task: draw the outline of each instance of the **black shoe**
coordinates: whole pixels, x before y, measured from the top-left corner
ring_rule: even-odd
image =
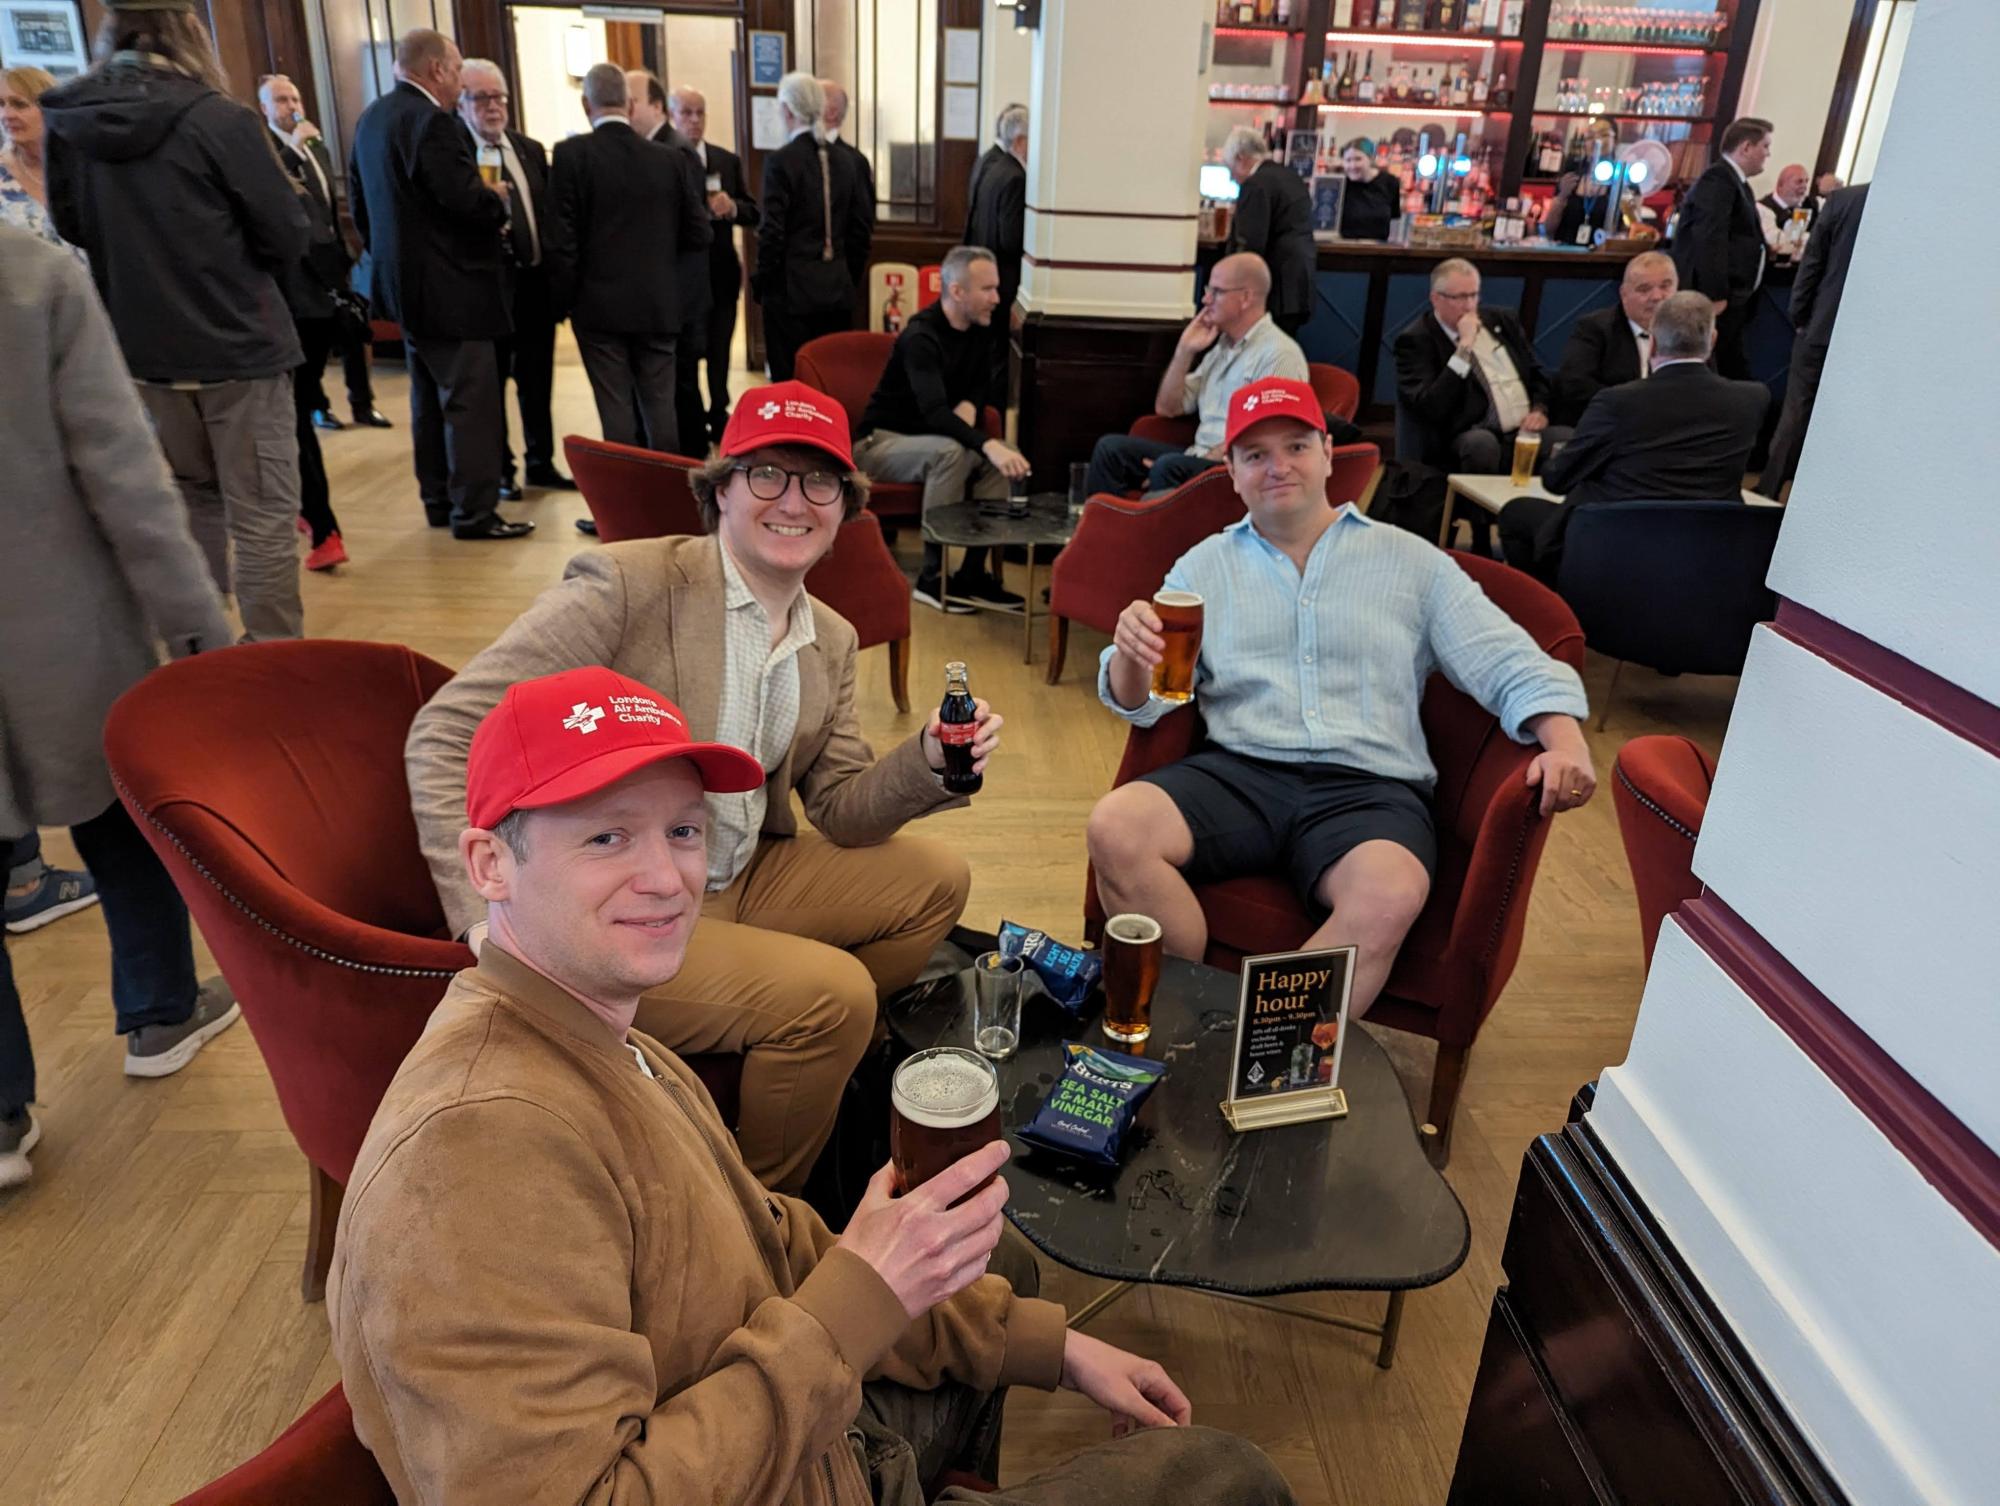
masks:
[[[450,526],[451,522],[449,509],[435,509],[425,508],[428,525],[433,528],[445,528]]]
[[[994,610],[1019,611],[1023,605],[1023,597],[1005,589],[997,578],[988,572],[981,571],[976,573],[961,572],[950,579],[948,590],[953,596],[966,599],[978,606]]]
[[[939,574],[934,573],[921,573],[915,582],[912,594],[914,600],[950,615],[969,615],[975,610],[968,602],[946,597],[941,586]]]
[[[499,501],[517,501],[522,500],[524,494],[520,486],[511,480],[505,480],[500,485],[498,492]]]
[[[577,489],[577,483],[571,478],[564,475],[551,466],[528,467],[524,475],[525,484],[542,489],[572,491]]]
[[[477,524],[462,527],[454,526],[451,532],[455,540],[504,540],[524,537],[534,530],[535,523],[509,521],[501,518],[496,514]]]
[[[599,532],[598,526],[594,519],[585,517],[575,520],[575,527],[579,532],[592,537],[597,537]]]
[[[312,423],[319,429],[331,432],[343,431],[347,426],[328,409],[317,409],[312,414]]]
[[[365,410],[355,409],[353,415],[353,423],[358,426],[387,429],[393,427],[393,423],[377,409],[371,407]]]

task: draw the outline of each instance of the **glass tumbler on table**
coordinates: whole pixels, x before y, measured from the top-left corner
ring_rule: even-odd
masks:
[[[1069,468],[1068,509],[1071,522],[1075,523],[1082,516],[1088,496],[1088,484],[1089,466],[1087,462],[1073,462]]]
[[[981,1054],[993,1060],[1004,1060],[1013,1054],[1020,1038],[1021,992],[1024,965],[1021,958],[992,951],[977,956],[973,966],[974,988],[973,1044]]]

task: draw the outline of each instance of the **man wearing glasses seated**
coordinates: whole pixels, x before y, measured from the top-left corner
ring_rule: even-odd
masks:
[[[856,633],[844,619],[805,593],[804,578],[866,501],[867,479],[852,467],[847,416],[836,401],[795,381],[753,389],[739,400],[716,454],[691,477],[708,534],[632,541],[582,553],[496,642],[473,659],[416,717],[405,752],[418,832],[454,934],[467,934],[486,913],[459,860],[467,755],[476,726],[514,682],[586,665],[608,666],[679,704],[695,737],[750,749],[768,775],[763,789],[711,797],[704,922],[677,977],[640,1000],[638,1027],[677,1053],[744,1052],[739,1145],[751,1172],[777,1190],[798,1191],[830,1134],[842,1089],[871,1039],[878,998],[910,984],[963,909],[970,878],[964,858],[946,845],[898,833],[913,818],[966,803],[944,791],[937,720],[878,760],[860,732],[854,704]],[[981,768],[996,746],[1002,719],[980,701],[973,757]],[[798,831],[789,796],[796,789],[813,831]]]
[[[1090,462],[1088,493],[1121,493],[1136,489],[1149,496],[1168,491],[1224,461],[1223,436],[1231,398],[1250,383],[1274,376],[1307,381],[1307,362],[1298,344],[1267,315],[1272,276],[1261,255],[1243,251],[1218,261],[1204,290],[1201,310],[1183,331],[1156,393],[1155,414],[1166,419],[1195,414],[1199,420],[1193,444],[1184,447],[1121,433],[1098,439]]]

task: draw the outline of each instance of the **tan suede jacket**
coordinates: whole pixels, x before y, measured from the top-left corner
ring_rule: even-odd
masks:
[[[664,538],[601,546],[572,558],[560,583],[542,593],[494,643],[474,657],[416,716],[406,742],[406,771],[419,838],[454,936],[485,917],[484,904],[472,889],[456,845],[466,821],[465,781],[470,742],[479,723],[514,682],[587,665],[603,665],[648,686],[681,707],[695,739],[713,739],[718,723],[725,658],[725,585],[718,542],[713,536]],[[815,598],[812,603],[817,641],[799,651],[799,708],[792,748],[771,777],[764,832],[789,837],[798,829],[789,794],[796,788],[810,824],[830,841],[847,847],[881,842],[914,818],[967,803],[945,792],[924,756],[919,732],[878,761],[859,729],[854,702],[857,636],[845,619]]]
[[[866,1506],[870,1485],[847,1439],[867,1377],[928,1389],[947,1376],[984,1389],[1015,1383],[1054,1388],[1060,1377],[1064,1313],[987,1275],[913,1324],[873,1268],[844,1249],[805,1203],[765,1191],[747,1171],[704,1089],[669,1051],[633,1034],[657,1080],[643,1074],[628,1047],[572,995],[488,941],[478,967],[458,975],[388,1090],[360,1152],[343,1206],[327,1298],[335,1348],[358,1431],[403,1503],[619,1503]]]

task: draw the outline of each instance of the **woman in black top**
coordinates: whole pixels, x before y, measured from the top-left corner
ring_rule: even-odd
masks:
[[[1346,239],[1387,241],[1390,237],[1392,221],[1401,214],[1401,184],[1396,175],[1382,171],[1376,166],[1372,142],[1359,137],[1344,148],[1343,166],[1348,182],[1344,192],[1339,234]]]

